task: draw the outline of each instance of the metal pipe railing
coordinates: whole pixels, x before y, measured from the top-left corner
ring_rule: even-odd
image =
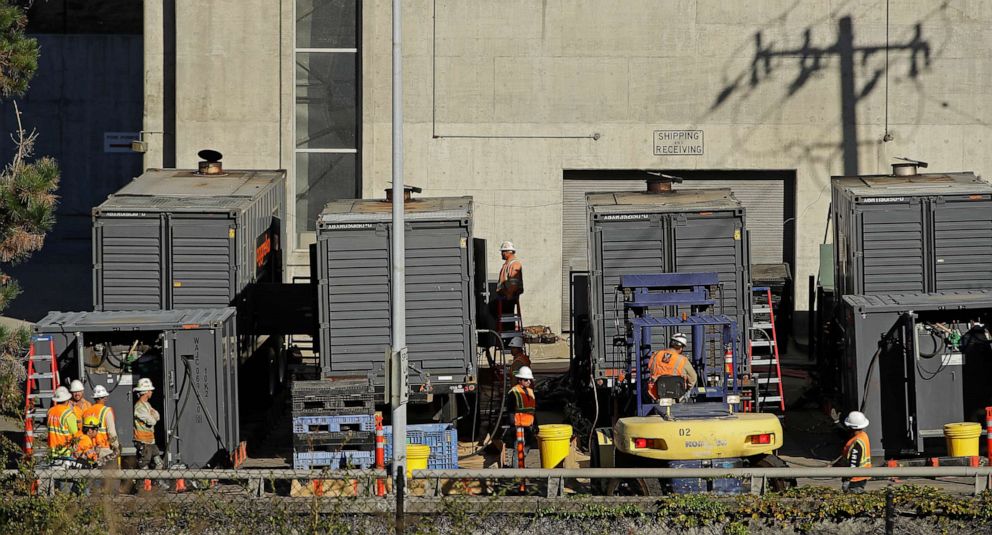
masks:
[[[844,478],[848,477],[897,478],[970,477],[992,477],[992,467],[938,466],[928,467],[888,467],[866,468],[822,467],[682,468],[594,468],[572,469],[484,469],[412,470],[412,479],[505,479],[528,478],[536,479],[557,478],[577,479],[694,478],[757,477],[770,478]],[[28,478],[85,479],[212,479],[230,480],[251,479],[347,479],[388,477],[388,470],[352,470],[240,469],[141,470],[137,469],[108,470],[64,469],[45,469],[32,471],[3,470],[0,475],[7,478],[20,476]]]

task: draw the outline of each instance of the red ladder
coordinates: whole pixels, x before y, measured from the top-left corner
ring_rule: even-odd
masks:
[[[753,292],[753,300],[751,328],[748,347],[748,356],[752,375],[757,386],[756,410],[760,411],[778,411],[784,416],[785,407],[780,360],[771,289],[767,287],[754,287]]]
[[[25,451],[26,455],[32,455],[35,448],[34,439],[37,435],[47,447],[47,412],[52,402],[54,391],[60,383],[54,340],[51,336],[42,336],[36,335],[31,338],[28,357],[25,402]],[[49,371],[45,372],[37,371],[46,368],[46,361]],[[47,380],[47,385],[42,384]]]

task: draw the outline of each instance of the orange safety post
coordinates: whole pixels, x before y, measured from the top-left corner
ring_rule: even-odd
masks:
[[[185,492],[186,490],[185,480],[181,478],[180,478],[176,480],[175,489],[176,492],[179,493]]]
[[[516,429],[516,445],[517,467],[519,469],[525,468],[524,437],[524,428],[519,426]],[[522,480],[519,487],[520,492],[526,492],[526,482]]]
[[[990,465],[992,465],[992,407],[986,407],[986,427],[987,449],[987,457]]]
[[[383,418],[381,414],[376,414],[375,419],[375,467],[380,470],[385,468],[385,444],[383,426]],[[386,490],[384,479],[377,478],[376,483],[376,496],[385,496]]]

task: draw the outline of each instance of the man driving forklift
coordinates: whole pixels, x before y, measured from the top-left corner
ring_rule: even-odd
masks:
[[[648,364],[648,371],[650,378],[647,389],[650,397],[655,400],[661,397],[681,398],[686,391],[696,385],[698,378],[697,374],[688,358],[683,354],[688,341],[686,336],[682,333],[675,333],[670,340],[669,348],[660,350],[652,354]],[[661,392],[659,396],[659,387]]]

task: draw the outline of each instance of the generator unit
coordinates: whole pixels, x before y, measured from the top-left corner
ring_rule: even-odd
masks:
[[[476,263],[476,244],[472,234],[472,197],[407,198],[405,202],[406,232],[406,317],[410,383],[415,400],[421,394],[443,394],[473,389],[476,382]],[[317,272],[320,329],[319,345],[322,374],[326,377],[371,376],[376,385],[383,385],[385,356],[391,345],[391,264],[390,260],[391,200],[342,200],[329,203],[319,216],[317,227]]]
[[[238,393],[238,369],[235,308],[153,311],[51,312],[34,326],[34,335],[52,337],[61,377],[65,380],[80,379],[86,388],[86,398],[92,399],[93,387],[103,385],[110,394],[106,403],[114,410],[116,427],[123,455],[133,455],[133,409],[135,398],[132,390],[140,378],[150,378],[155,387],[151,402],[162,418],[156,428],[156,444],[163,450],[166,467],[226,467],[239,444]]]
[[[921,162],[895,164],[893,174],[832,178],[832,218],[834,233],[834,278],[837,295],[866,295],[890,293],[938,292],[992,288],[992,186],[971,172],[918,174],[917,167]]]
[[[838,381],[846,410],[862,410],[873,424],[868,429],[874,455],[888,458],[941,451],[943,447],[943,424],[965,421],[984,421],[984,409],[992,400],[987,379],[992,371],[992,346],[988,325],[992,318],[992,291],[963,291],[929,294],[843,295],[839,315],[843,324],[846,344],[837,366]]]
[[[285,218],[285,171],[229,170],[202,166],[202,171],[171,169],[149,169],[93,210],[93,288],[95,310],[148,310],[214,308],[236,304],[251,284],[261,281],[281,282],[282,276],[282,222]]]
[[[586,195],[587,217],[589,232],[589,318],[590,364],[595,377],[608,381],[622,368],[623,348],[623,297],[616,293],[621,276],[645,273],[692,273],[715,272],[719,275],[719,286],[712,296],[717,301],[716,312],[735,319],[741,333],[747,333],[750,321],[750,274],[749,241],[745,223],[745,209],[729,189],[672,190],[670,183],[651,183],[645,192],[590,193]],[[668,332],[660,328],[652,337],[667,346]],[[666,312],[673,317],[683,311],[674,308]]]

